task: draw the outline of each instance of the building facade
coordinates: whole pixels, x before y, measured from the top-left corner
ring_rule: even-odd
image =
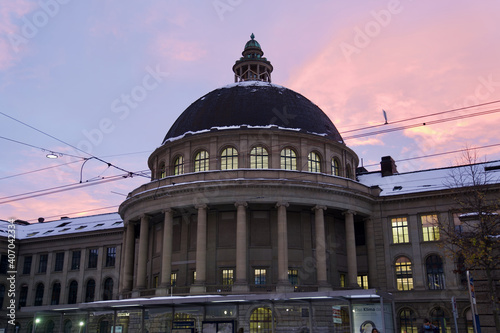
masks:
[[[448,176],[445,169],[399,174],[392,158],[383,157],[380,172],[362,173],[356,153],[347,146],[332,122],[317,106],[300,94],[271,82],[272,66],[252,34],[234,67],[235,83],[215,90],[198,99],[182,113],[148,161],[152,176],[151,181],[130,192],[115,214],[18,226],[16,320],[20,332],[179,332],[339,332],[371,332],[372,326],[388,332],[417,332],[424,318],[429,318],[444,331],[472,331],[472,320],[468,292],[455,258],[446,256],[435,221],[453,221],[457,217],[452,191],[441,182]],[[484,318],[485,331],[493,326],[489,317]],[[4,295],[2,310],[6,310],[9,299]],[[4,324],[8,332],[15,331],[13,325]]]

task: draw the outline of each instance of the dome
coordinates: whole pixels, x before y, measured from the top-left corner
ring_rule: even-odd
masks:
[[[261,49],[261,47],[259,43],[254,39],[255,37],[253,33],[251,35],[251,40],[250,40],[246,43],[244,48],[245,50],[251,48],[256,48]]]
[[[343,142],[341,136],[327,115],[317,106],[300,94],[287,88],[266,82],[256,81],[245,81],[232,84],[215,90],[198,99],[193,103],[179,116],[166,135],[163,143],[186,134],[209,130],[215,127],[219,129],[230,128],[238,128],[244,126],[250,128],[255,127],[259,128],[274,125],[280,128],[300,131],[323,136],[338,142]]]

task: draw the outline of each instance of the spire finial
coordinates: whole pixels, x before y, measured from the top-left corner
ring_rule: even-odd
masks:
[[[251,38],[253,41],[255,37],[253,33],[252,33],[250,37],[251,37]]]

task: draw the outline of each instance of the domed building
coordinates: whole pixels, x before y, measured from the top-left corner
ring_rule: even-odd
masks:
[[[235,82],[207,93],[194,102],[179,116],[148,160],[152,180],[133,190],[119,208],[119,213],[17,226],[19,247],[17,262],[23,265],[15,277],[20,289],[16,301],[20,308],[16,324],[19,332],[44,331],[79,332],[252,332],[370,332],[374,326],[382,332],[417,332],[424,318],[429,318],[444,332],[472,330],[473,321],[460,259],[445,256],[436,221],[450,221],[456,229],[464,221],[474,219],[474,214],[460,214],[456,206],[456,191],[442,182],[453,171],[463,172],[459,167],[398,174],[394,160],[389,155],[382,158],[380,171],[368,172],[358,167],[359,157],[345,143],[336,127],[321,109],[301,94],[271,82],[273,67],[253,35],[232,68]],[[487,173],[499,170],[500,161],[478,165]],[[7,227],[0,223],[0,230],[7,234]],[[6,249],[8,239],[0,235]],[[488,184],[498,190],[499,182]],[[481,307],[487,313],[488,304]]]

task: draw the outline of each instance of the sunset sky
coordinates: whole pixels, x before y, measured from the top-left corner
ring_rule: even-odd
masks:
[[[40,216],[47,220],[117,211],[126,194],[149,179],[139,174],[148,170],[147,158],[160,144],[169,128],[186,107],[208,92],[233,82],[232,68],[252,32],[274,67],[272,82],[299,92],[316,104],[330,117],[350,148],[356,152],[369,171],[378,170],[381,156],[391,155],[397,162],[399,172],[451,166],[460,159],[460,154],[441,154],[476,147],[481,160],[500,160],[500,142],[498,126],[500,122],[500,30],[500,2],[491,0],[479,2],[463,1],[287,1],[209,0],[205,1],[43,0],[37,1],[17,0],[0,2],[0,220],[13,218],[36,222]],[[401,128],[392,132],[372,136],[368,133]],[[45,158],[50,151],[60,155],[58,159]],[[382,109],[386,111],[388,122],[386,126]],[[131,171],[133,177],[122,177]]]

